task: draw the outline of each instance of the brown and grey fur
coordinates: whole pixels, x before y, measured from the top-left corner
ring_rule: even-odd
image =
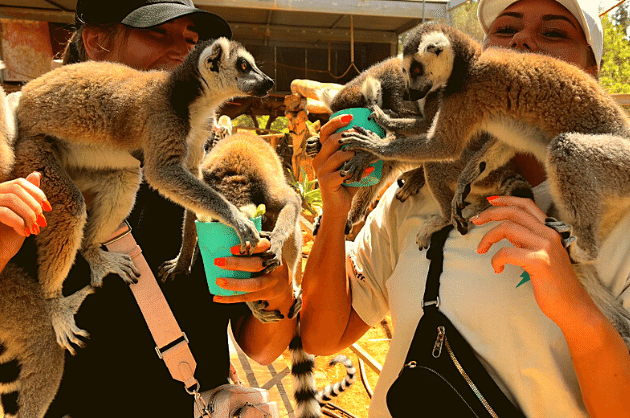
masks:
[[[627,211],[630,203],[630,118],[591,76],[575,66],[551,57],[500,49],[490,49],[482,53],[480,45],[458,30],[442,25],[423,25],[408,39],[403,49],[403,61],[409,89],[425,93],[441,89],[442,95],[438,113],[428,133],[405,139],[408,144],[404,154],[408,158],[431,161],[453,160],[458,157],[475,134],[485,130],[497,138],[485,146],[486,156],[480,154],[466,171],[474,178],[475,166],[497,147],[504,148],[494,156],[508,161],[517,152],[531,153],[545,166],[554,202],[562,221],[572,225],[572,232],[578,239],[569,247],[572,258],[578,262],[591,263],[598,257],[600,242]],[[586,280],[581,272],[581,280],[600,308],[613,323],[624,325],[619,330],[623,337],[630,337],[629,314],[598,280]],[[401,149],[392,147],[387,142],[363,135],[356,135],[345,140],[351,149],[366,150],[380,156],[394,159]]]
[[[0,415],[9,418],[39,418],[43,416],[58,390],[64,368],[64,351],[56,342],[55,335],[52,327],[49,305],[43,296],[41,286],[22,269],[12,263],[8,263],[0,273]],[[8,101],[15,99],[19,95],[12,95],[7,99],[4,90],[0,87],[0,182],[8,179],[14,161],[13,144],[15,135],[14,108]],[[76,294],[69,302],[71,309],[76,310],[89,291],[83,291]]]
[[[384,61],[372,67],[350,82],[335,95],[330,107],[333,112],[350,107],[369,107],[382,119],[386,119],[391,141],[399,141],[399,138],[413,136],[428,130],[437,111],[439,92],[433,93],[420,103],[412,95],[405,95],[406,85],[402,68],[402,58],[396,57]],[[399,200],[404,201],[411,195],[417,193],[426,184],[439,206],[441,211],[427,218],[426,227],[417,235],[417,242],[420,248],[428,246],[432,233],[449,223],[451,219],[451,208],[458,177],[468,162],[488,139],[488,135],[480,135],[469,144],[460,158],[454,161],[433,162],[389,160],[384,161],[381,182],[375,185],[361,188],[354,197],[348,220],[353,224],[362,220],[369,206],[374,200],[379,192],[396,174],[420,164],[420,167],[407,171],[400,176],[399,181],[400,188],[396,195]],[[471,181],[472,187],[465,197],[471,203],[466,212],[467,218],[486,208],[488,204],[484,197],[498,194],[515,195],[532,197],[529,185],[508,163],[503,163],[499,166],[495,165],[486,168],[484,177]],[[359,151],[342,171],[360,175],[369,163],[378,158],[368,152]]]
[[[41,286],[21,268],[10,262],[0,273],[0,409],[6,418],[38,418],[43,417],[58,390],[64,367],[64,349],[57,344],[51,320],[51,302],[44,297]],[[91,289],[86,288],[71,296],[68,300],[69,308],[76,313],[84,298],[91,293]]]
[[[0,181],[4,181],[8,179],[14,163],[14,154],[13,150],[15,138],[15,122],[14,107],[8,102],[13,100],[17,95],[11,95],[7,96],[3,88],[0,86],[0,173]],[[4,62],[0,61],[0,70],[5,68]]]
[[[292,276],[296,273],[301,256],[302,236],[298,221],[301,208],[301,200],[295,191],[288,183],[283,173],[281,161],[271,146],[256,135],[244,133],[236,133],[221,140],[208,152],[201,163],[200,176],[204,183],[221,195],[223,199],[237,211],[243,210],[251,215],[260,204],[265,204],[266,210],[262,224],[262,234],[268,237],[271,243],[270,249],[263,254],[265,273],[280,265],[284,256]],[[159,273],[163,281],[180,273],[189,273],[197,242],[195,217],[187,217],[184,226],[183,240],[179,255],[174,259],[163,264]],[[260,307],[261,303],[248,303],[254,315],[263,322],[277,321],[283,317],[279,313],[263,311]],[[297,312],[292,311],[290,316],[294,317]]]
[[[56,301],[52,310],[53,322],[59,344],[73,352],[72,343],[82,346],[79,336],[87,333],[78,328],[61,292],[62,285],[79,249],[90,264],[92,271],[91,284],[98,287],[107,273],[117,273],[127,282],[132,283],[138,274],[129,256],[102,251],[100,245],[130,213],[141,178],[140,159],[143,163],[142,172],[147,182],[163,195],[188,209],[212,215],[235,227],[245,250],[247,241],[254,245],[260,240],[253,223],[225,201],[223,197],[199,180],[198,171],[207,135],[207,123],[218,106],[231,97],[248,95],[265,96],[274,82],[258,70],[251,55],[238,43],[220,37],[217,41],[201,42],[174,71],[139,71],[120,64],[104,62],[89,62],[67,65],[47,73],[24,86],[17,111],[18,134],[14,177],[24,176],[36,169],[43,174],[42,187],[55,209],[47,216],[49,225],[37,236],[39,276],[45,298]],[[87,209],[84,194],[93,197]]]

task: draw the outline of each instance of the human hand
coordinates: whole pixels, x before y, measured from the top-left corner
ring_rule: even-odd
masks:
[[[501,273],[507,263],[522,267],[529,274],[536,300],[543,313],[559,325],[570,318],[576,307],[576,301],[586,296],[584,289],[579,282],[567,252],[558,233],[545,225],[546,216],[531,199],[505,196],[488,199],[492,207],[470,219],[476,225],[481,225],[491,221],[501,222],[485,234],[477,248],[478,253],[484,254],[497,242],[506,239],[514,245],[502,248],[496,252],[491,261],[495,272]]]
[[[35,172],[30,174],[25,178],[20,178],[0,183],[0,261],[3,267],[20,249],[26,237],[40,232],[40,228],[46,226],[46,220],[43,212],[52,209],[43,191],[39,188],[41,177],[40,173]]]
[[[286,313],[293,300],[293,289],[286,262],[269,273],[247,279],[227,278],[217,278],[216,283],[219,287],[230,290],[248,292],[240,295],[228,296],[215,296],[213,301],[223,303],[233,303],[263,300],[268,302],[268,310],[280,310]],[[227,270],[239,270],[258,274],[266,268],[263,266],[264,258],[255,255],[263,253],[270,248],[270,242],[265,237],[254,247],[254,256],[239,256],[239,246],[231,247],[231,253],[235,256],[215,259],[215,265]]]
[[[359,189],[355,187],[342,187],[345,180],[351,179],[351,173],[345,176],[341,176],[341,169],[344,163],[350,160],[355,155],[355,151],[342,151],[339,142],[342,138],[342,134],[334,132],[349,124],[352,119],[352,115],[347,114],[336,117],[330,120],[320,128],[319,140],[322,145],[321,149],[314,158],[312,163],[315,170],[322,196],[323,208],[326,217],[337,217],[345,221],[351,206],[353,196]]]

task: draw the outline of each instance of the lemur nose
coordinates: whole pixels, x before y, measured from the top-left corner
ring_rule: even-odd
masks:
[[[438,57],[443,50],[444,49],[440,46],[436,45],[430,45],[427,47],[427,51],[430,52],[434,53]]]

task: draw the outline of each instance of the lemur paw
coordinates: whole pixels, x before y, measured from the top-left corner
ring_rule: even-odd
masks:
[[[372,112],[369,116],[368,118],[374,120],[378,125],[383,126],[387,126],[390,119],[390,116],[387,115],[383,109],[376,105],[371,105],[370,108]]]
[[[91,285],[95,287],[100,287],[104,277],[111,273],[119,275],[127,284],[137,283],[140,273],[129,255],[118,253],[105,251],[99,248],[92,248],[83,251],[83,255],[90,265],[91,271]]]
[[[295,299],[293,303],[288,312],[287,316],[290,320],[294,318],[298,315],[302,308],[303,303],[302,298],[302,289],[300,288],[295,288],[294,291],[294,297]]]
[[[429,247],[431,239],[431,233],[427,233],[427,231],[420,231],[416,236],[416,243],[420,251],[427,249]]]
[[[425,184],[424,170],[421,166],[420,168],[408,171],[400,175],[397,181],[399,188],[396,192],[396,198],[402,202],[406,201],[410,196],[418,194],[419,192]]]
[[[357,152],[353,158],[346,162],[345,162],[340,171],[340,175],[343,176],[352,175],[347,181],[352,181],[356,182],[360,181],[363,173],[371,163],[377,160],[377,158],[367,152]]]
[[[165,261],[159,268],[158,272],[158,276],[163,283],[169,280],[173,280],[177,276],[181,274],[190,275],[191,271],[191,266],[183,266],[181,265],[179,256],[173,259]]]
[[[260,236],[258,231],[252,221],[246,218],[241,214],[242,219],[237,219],[233,226],[235,229],[241,241],[240,250],[240,254],[245,255],[252,255],[254,252],[256,246],[260,240]]]
[[[268,305],[268,302],[259,300],[260,301],[250,301],[246,302],[247,306],[249,307],[252,312],[253,316],[263,323],[277,322],[285,317],[283,316],[279,310],[269,311],[265,309]]]
[[[84,298],[91,293],[84,288],[69,297],[61,297],[48,299],[52,325],[56,336],[57,343],[63,348],[68,350],[73,355],[77,354],[74,345],[81,348],[85,347],[85,342],[79,337],[89,338],[89,333],[77,327],[74,316]]]
[[[471,204],[465,201],[466,197],[469,195],[471,188],[471,184],[463,184],[459,183],[451,204],[451,221],[455,228],[464,236],[468,230],[468,222],[463,213],[464,209]]]
[[[262,264],[264,268],[259,274],[266,274],[272,272],[276,268],[282,264],[282,243],[277,240],[278,239],[272,237],[272,233],[269,231],[260,231],[260,237],[267,239],[270,243],[270,248],[266,251],[258,255],[258,256],[264,260]]]
[[[321,150],[322,144],[321,144],[319,135],[315,135],[307,139],[306,144],[305,151],[306,149],[306,155],[312,158],[314,158],[319,152]]]
[[[382,155],[382,148],[387,142],[375,133],[360,126],[354,126],[354,130],[346,131],[342,132],[342,138],[339,142],[344,150],[353,151],[361,150],[370,152],[378,156]]]

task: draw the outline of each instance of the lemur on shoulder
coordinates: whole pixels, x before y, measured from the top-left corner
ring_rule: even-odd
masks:
[[[384,140],[369,132],[346,132],[342,141],[349,149],[367,151],[385,159],[406,158],[429,161],[448,161],[458,158],[467,145],[481,132],[488,132],[494,137],[469,164],[465,171],[468,177],[462,180],[458,193],[466,193],[463,185],[478,173],[480,162],[492,159],[508,161],[518,152],[530,153],[545,166],[554,204],[562,221],[572,225],[572,233],[577,239],[569,247],[571,258],[579,263],[592,264],[598,256],[600,243],[628,211],[630,188],[630,117],[602,88],[594,78],[575,66],[555,58],[503,49],[489,49],[482,53],[481,46],[464,33],[447,25],[421,25],[408,39],[403,48],[403,65],[407,87],[422,96],[440,90],[441,94],[438,112],[428,132],[392,141]],[[598,280],[586,280],[582,271],[579,276],[588,292],[625,339],[630,343],[630,314]],[[376,115],[376,121],[387,127],[387,116]],[[596,272],[591,270],[587,275],[597,277]],[[456,195],[454,202],[461,201]]]
[[[415,136],[428,130],[437,111],[439,91],[423,97],[414,91],[408,94],[403,73],[402,58],[394,57],[375,65],[350,82],[334,96],[329,106],[333,112],[349,107],[370,107],[376,115],[387,118],[388,139],[396,143],[403,137]],[[439,206],[440,212],[426,218],[426,227],[418,233],[417,240],[419,248],[427,248],[432,233],[450,223],[453,197],[457,186],[457,180],[467,163],[488,139],[488,135],[479,135],[468,145],[461,157],[453,161],[426,162],[409,159],[385,159],[383,166],[381,182],[375,185],[361,188],[354,197],[348,221],[352,224],[360,222],[380,190],[398,173],[405,171],[398,179],[400,188],[395,196],[403,202],[410,196],[417,193],[426,184]],[[485,197],[498,194],[523,196],[533,198],[529,184],[506,162],[489,166],[483,177],[470,182],[471,186],[466,195],[468,207],[466,213],[468,218],[489,206]],[[351,172],[358,178],[368,165],[379,158],[368,151],[357,151],[355,157],[344,166],[342,173]],[[310,155],[317,154],[319,140],[309,145]]]
[[[63,283],[79,250],[91,266],[91,286],[99,286],[108,273],[118,274],[128,283],[135,282],[138,273],[130,257],[101,250],[101,244],[130,213],[142,177],[161,194],[186,208],[188,218],[190,211],[205,213],[234,226],[242,242],[242,251],[250,251],[260,239],[254,224],[218,193],[199,179],[199,164],[203,156],[208,124],[216,108],[228,99],[237,96],[266,96],[274,82],[258,69],[252,56],[237,42],[220,38],[198,44],[174,71],[139,71],[121,64],[106,62],[86,62],[63,66],[27,83],[23,88],[17,111],[18,136],[15,149],[16,158],[13,177],[21,177],[35,170],[42,172],[42,187],[54,208],[48,218],[49,225],[37,237],[39,277],[45,298],[52,301],[52,321],[59,344],[74,353],[73,344],[84,345],[80,337],[88,334],[76,326],[73,314],[61,292]],[[87,204],[84,195],[92,197]]]

